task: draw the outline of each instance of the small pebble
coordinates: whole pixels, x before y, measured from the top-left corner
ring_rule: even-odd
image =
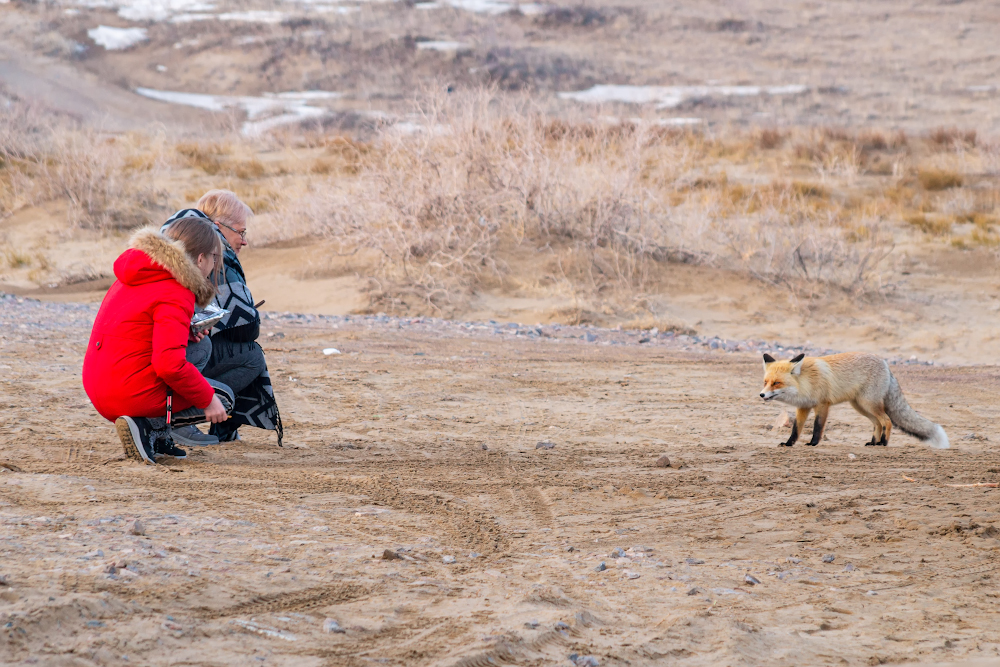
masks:
[[[624,574],[626,578],[631,580],[640,578],[641,574],[627,570],[624,573]]]
[[[756,578],[752,575],[746,574],[744,578],[745,583],[752,585],[759,585],[761,582]]]
[[[443,556],[442,561],[445,564],[454,564],[456,561],[455,557],[445,555],[447,556]]]
[[[596,572],[602,572],[606,570],[607,569],[606,562],[602,561],[599,565],[594,568],[595,573]]]
[[[326,348],[324,349],[323,350],[323,354],[327,356],[336,355],[342,354],[341,353],[338,349],[334,348]]]
[[[538,620],[533,620],[531,621],[523,623],[525,627],[529,629],[536,629],[538,628],[540,624]]]
[[[786,559],[788,563],[797,564],[801,563],[801,559],[793,557],[789,557]]]
[[[617,547],[611,552],[610,557],[613,558],[621,558],[625,557],[625,551],[621,547]]]
[[[481,450],[486,451],[488,451],[488,447],[485,443],[481,445]]]
[[[555,624],[554,628],[558,631],[563,631],[568,630],[570,626],[564,622],[560,621]]]
[[[857,458],[855,454],[851,453],[848,454],[849,459],[854,460]]]
[[[669,457],[665,455],[658,458],[655,463],[655,467],[664,468],[669,468],[671,464]]]
[[[573,657],[574,653],[570,658],[573,663],[578,667],[599,667],[599,662],[595,657],[590,655]]]
[[[471,552],[468,556],[468,558],[473,559],[478,558],[482,555],[477,552]]]
[[[876,591],[870,590],[868,591],[867,591],[866,595],[871,596],[875,596],[879,594]]]
[[[833,563],[835,560],[835,555],[833,554],[828,554],[823,556],[822,561],[822,562],[827,563]]]
[[[566,552],[574,552],[575,550],[576,549],[572,546],[570,546],[565,549]]]
[[[684,562],[690,565],[700,565],[705,563],[705,561],[700,559],[692,558],[686,558]]]
[[[381,557],[382,560],[390,561],[395,560],[401,560],[401,557],[395,552],[389,549],[385,549]]]
[[[849,563],[845,566],[844,571],[847,572],[851,572],[855,570],[855,567],[851,564]]]
[[[141,536],[145,535],[145,526],[139,519],[135,519],[127,524],[126,529],[126,533],[132,535]]]
[[[698,594],[699,594],[699,590],[696,588],[691,588],[687,593],[688,596],[694,596]]]
[[[542,441],[537,443],[535,449],[551,449],[555,447],[555,444],[549,441]]]
[[[336,633],[338,634],[346,632],[346,630],[340,626],[338,622],[331,618],[326,618],[323,624],[323,631],[327,633]]]

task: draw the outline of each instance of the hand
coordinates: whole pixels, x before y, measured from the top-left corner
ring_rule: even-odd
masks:
[[[230,419],[218,396],[213,396],[212,400],[208,407],[205,410],[205,415],[208,421],[212,423],[220,423]]]
[[[197,332],[191,334],[189,338],[189,342],[198,343],[205,338],[208,334],[210,330],[206,330]]]

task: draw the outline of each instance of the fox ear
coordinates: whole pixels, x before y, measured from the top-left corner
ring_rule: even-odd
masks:
[[[793,365],[791,370],[791,374],[797,376],[801,374],[803,360],[805,356],[804,354],[800,354],[790,360]]]
[[[770,355],[765,353],[763,356],[763,367],[766,374],[766,372],[769,364],[775,363],[775,359]]]

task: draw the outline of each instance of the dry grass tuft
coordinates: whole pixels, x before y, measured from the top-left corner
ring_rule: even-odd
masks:
[[[947,217],[943,216],[929,216],[924,213],[911,213],[904,217],[905,221],[925,233],[937,236],[948,234],[951,230],[953,221]]]
[[[542,251],[558,253],[565,278],[585,292],[635,294],[645,290],[654,263],[704,262],[739,268],[769,282],[793,286],[802,283],[825,284],[861,293],[878,287],[878,266],[892,245],[877,217],[844,224],[845,208],[833,201],[828,187],[806,182],[756,184],[730,181],[725,174],[691,176],[706,166],[748,160],[763,139],[778,150],[780,144],[766,137],[716,139],[639,122],[608,125],[548,118],[524,99],[480,94],[427,100],[418,132],[401,133],[387,125],[365,149],[345,148],[357,165],[357,177],[347,189],[318,181],[306,199],[288,202],[286,217],[306,221],[312,230],[340,243],[345,254],[373,248],[382,259],[377,276],[380,307],[448,309],[485,284],[503,283],[510,257]],[[849,146],[846,151],[822,137],[827,164],[846,154],[857,155],[853,137],[834,135]],[[313,175],[334,178],[333,166],[311,167]]]
[[[918,171],[917,177],[920,184],[925,190],[932,191],[939,191],[963,186],[964,179],[962,175],[954,171],[939,169],[922,169]]]
[[[764,150],[772,150],[778,148],[785,142],[786,134],[774,129],[764,129],[759,132],[757,136],[757,143],[760,148]]]
[[[977,132],[974,130],[963,131],[956,128],[947,128],[941,127],[932,131],[927,135],[930,141],[939,148],[952,149],[964,147],[971,148],[976,146],[978,141]]]

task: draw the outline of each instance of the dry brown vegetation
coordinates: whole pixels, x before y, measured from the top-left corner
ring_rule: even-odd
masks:
[[[941,128],[923,137],[872,131],[853,133],[832,128],[719,134],[666,128],[644,121],[604,122],[588,118],[555,118],[535,108],[528,98],[481,91],[473,94],[424,98],[412,122],[382,125],[369,142],[302,128],[254,142],[234,136],[169,144],[164,138],[148,134],[108,135],[77,128],[15,102],[0,128],[0,209],[5,215],[28,203],[64,197],[72,226],[116,232],[160,219],[171,208],[191,203],[206,187],[228,187],[238,192],[259,215],[254,231],[257,243],[327,239],[372,279],[372,308],[400,312],[448,312],[479,289],[530,282],[574,295],[599,295],[606,303],[633,304],[653,285],[664,262],[704,263],[732,268],[767,282],[814,295],[833,288],[859,295],[879,292],[895,235],[908,229],[963,245],[997,246],[998,189],[982,175],[995,168],[996,149],[971,133]]]

